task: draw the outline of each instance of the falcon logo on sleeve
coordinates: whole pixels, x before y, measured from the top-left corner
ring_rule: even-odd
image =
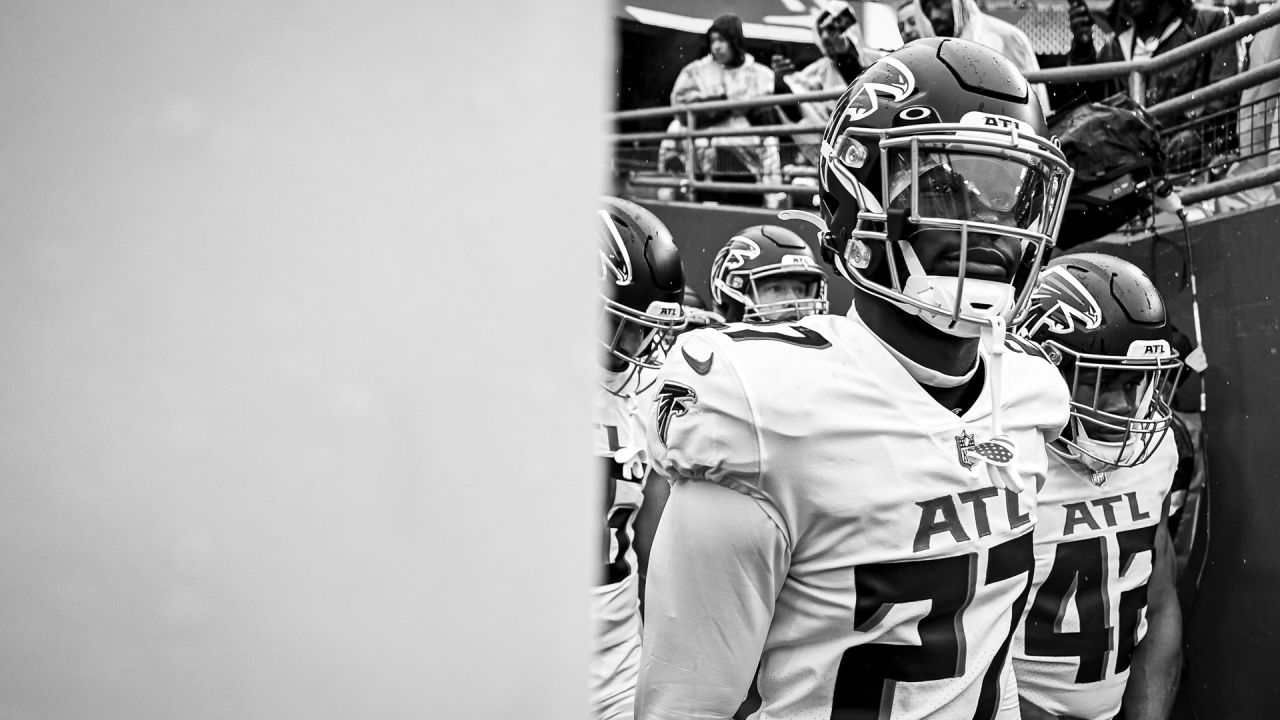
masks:
[[[1039,284],[1035,290],[1027,317],[1022,321],[1019,333],[1025,337],[1034,337],[1042,328],[1057,334],[1069,334],[1079,330],[1093,330],[1101,326],[1102,312],[1097,302],[1081,283],[1062,266],[1055,266],[1047,269],[1040,276]]]
[[[665,381],[655,397],[655,404],[658,436],[665,447],[667,443],[668,431],[672,418],[685,415],[689,409],[697,400],[696,393],[689,387],[674,381]]]

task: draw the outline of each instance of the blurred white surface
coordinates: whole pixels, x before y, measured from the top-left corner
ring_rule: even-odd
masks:
[[[10,3],[0,10],[0,463],[0,718],[572,718],[585,713],[586,602],[595,509],[586,439],[594,292],[588,224],[604,174],[601,114],[607,106],[607,9],[588,2],[488,5],[399,2],[143,2],[129,4]]]

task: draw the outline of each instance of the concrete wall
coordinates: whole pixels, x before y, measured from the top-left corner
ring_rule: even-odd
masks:
[[[1280,683],[1271,664],[1280,653],[1280,537],[1273,524],[1280,505],[1280,336],[1280,205],[1196,223],[1191,229],[1205,348],[1210,365],[1205,375],[1207,394],[1208,469],[1211,492],[1207,565],[1187,623],[1183,716],[1193,707],[1197,717],[1236,720],[1273,716],[1280,697]],[[1175,234],[1126,244],[1090,243],[1078,249],[1111,252],[1143,266],[1159,284],[1179,328],[1192,333],[1190,287],[1184,285],[1183,256],[1171,241],[1181,247],[1184,241],[1180,228]]]
[[[598,2],[484,4],[138,0],[130,3],[6,2],[0,10],[0,155],[0,718],[117,719],[581,718],[586,716],[587,594],[599,550],[597,463],[589,456],[597,300],[591,224],[607,161],[601,117],[609,103],[607,9]],[[555,100],[573,88],[570,111]]]

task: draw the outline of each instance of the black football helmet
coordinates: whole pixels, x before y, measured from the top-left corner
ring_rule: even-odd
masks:
[[[633,366],[654,369],[660,365],[659,350],[665,335],[684,328],[685,316],[681,303],[684,290],[684,276],[678,250],[668,229],[653,213],[633,202],[607,196],[598,212],[599,270],[600,292],[604,310],[601,344],[610,358]]]
[[[1170,427],[1171,417],[1170,401],[1181,367],[1162,297],[1149,278],[1138,267],[1122,259],[1097,253],[1081,253],[1057,257],[1042,271],[1027,312],[1016,327],[1015,332],[1040,346],[1050,361],[1058,365],[1071,390],[1071,419],[1062,437],[1049,446],[1060,455],[1079,461],[1096,471],[1137,465],[1149,459]],[[1104,388],[1118,388],[1124,383],[1125,400],[1104,397]]]
[[[862,290],[886,299],[950,335],[974,337],[997,316],[1010,325],[1026,307],[1033,281],[1056,238],[1072,173],[1059,147],[1050,137],[1038,99],[1015,65],[1002,55],[980,44],[955,38],[929,38],[912,43],[877,60],[854,81],[839,100],[824,133],[820,153],[820,199],[827,230],[823,235],[823,258]],[[924,238],[944,238],[948,248],[927,274],[914,247]]]
[[[738,232],[719,250],[712,266],[710,284],[714,308],[728,321],[795,320],[811,314],[825,314],[828,309],[826,274],[818,264],[812,251],[802,238],[788,229],[773,225],[760,225],[746,228]],[[793,277],[805,281],[806,297],[790,300],[761,303],[758,285],[760,281],[779,277]]]

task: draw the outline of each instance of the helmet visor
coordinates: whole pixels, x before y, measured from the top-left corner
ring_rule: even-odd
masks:
[[[1040,158],[1015,154],[987,154],[971,150],[922,149],[914,156],[910,148],[896,148],[889,153],[888,174],[888,207],[912,209],[918,217],[986,223],[1046,235],[1051,232],[1049,199],[1057,196],[1055,183],[1061,182],[1061,171]]]

